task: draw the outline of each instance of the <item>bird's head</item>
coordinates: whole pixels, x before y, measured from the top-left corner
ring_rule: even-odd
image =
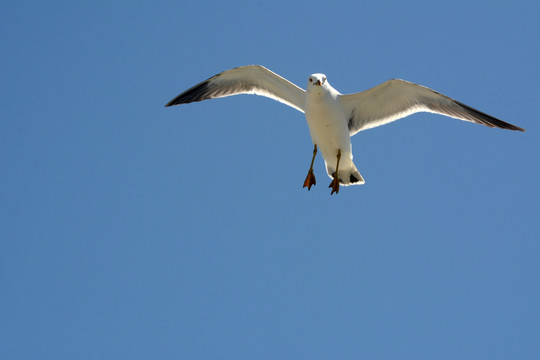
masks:
[[[318,73],[309,76],[307,86],[308,93],[309,92],[315,91],[320,92],[328,86],[326,75]]]

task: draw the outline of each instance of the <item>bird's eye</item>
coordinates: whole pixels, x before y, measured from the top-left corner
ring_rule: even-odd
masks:
[[[323,82],[326,82],[327,78],[326,80],[326,77],[323,77]]]
[[[311,78],[309,78],[309,82],[312,82],[314,80]]]

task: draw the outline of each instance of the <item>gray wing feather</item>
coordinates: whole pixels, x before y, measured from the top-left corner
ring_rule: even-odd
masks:
[[[454,118],[488,126],[511,130],[526,131],[521,128],[493,117],[426,87],[399,79],[394,79],[385,82],[373,88],[363,92],[341,96],[341,100],[349,119],[349,128],[351,136],[360,131],[383,125],[418,112],[430,112],[448,116]]]
[[[170,106],[235,95],[240,94],[254,94],[264,96],[273,99],[290,106],[304,113],[305,91],[299,87],[287,80],[262,66],[256,65],[249,65],[236,68],[222,72],[196,85],[180,94],[165,105],[166,107]]]

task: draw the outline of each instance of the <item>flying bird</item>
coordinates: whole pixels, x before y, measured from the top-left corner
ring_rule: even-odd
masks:
[[[354,165],[350,137],[363,130],[381,126],[418,112],[429,112],[488,126],[510,130],[525,131],[521,128],[493,117],[426,87],[400,79],[392,79],[363,92],[343,95],[331,86],[325,74],[315,73],[308,77],[306,91],[279,75],[260,65],[248,65],[221,72],[181,93],[165,105],[166,107],[241,94],[252,94],[264,96],[278,101],[304,113],[306,118],[314,148],[311,163],[303,187],[310,189],[316,182],[313,170],[314,160],[319,150],[322,154],[328,175],[332,180],[330,184],[331,194],[338,193],[341,186],[365,184],[365,180]]]

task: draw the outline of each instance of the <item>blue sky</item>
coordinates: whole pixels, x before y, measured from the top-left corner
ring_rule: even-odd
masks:
[[[55,2],[19,1],[0,4],[1,77],[0,184],[0,359],[117,359],[121,358],[240,359],[537,359],[540,352],[540,190],[538,98],[540,87],[539,3],[531,1],[483,2],[279,2]],[[317,185],[309,192],[301,188],[311,159],[312,145],[303,114],[276,102],[257,96],[241,96],[164,109],[164,104],[185,89],[221,71],[246,64],[261,64],[303,87],[309,74],[322,71],[341,93],[362,91],[393,77],[423,84],[497,117],[527,129],[526,133],[498,130],[425,113],[353,137],[354,161],[367,182],[331,196],[321,157],[316,162]]]

